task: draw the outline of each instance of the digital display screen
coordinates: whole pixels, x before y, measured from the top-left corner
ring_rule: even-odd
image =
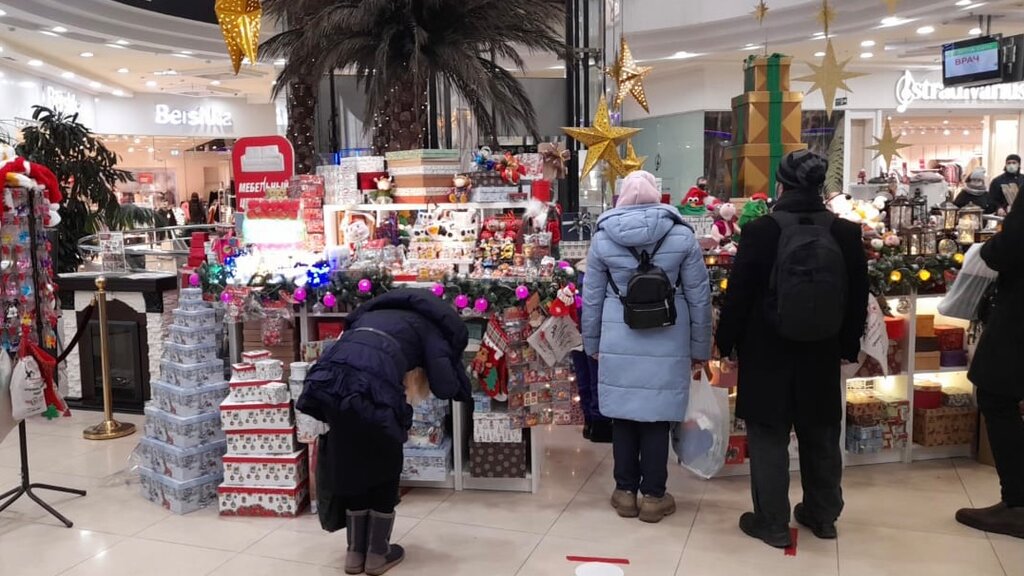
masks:
[[[996,83],[1002,81],[1001,42],[998,37],[982,37],[945,45],[943,49],[943,70],[944,86],[978,85]]]

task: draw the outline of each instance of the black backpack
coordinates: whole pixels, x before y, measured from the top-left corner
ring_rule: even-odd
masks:
[[[633,247],[628,247],[629,252],[637,259],[639,265],[629,280],[625,297],[621,294],[609,271],[609,282],[612,289],[623,305],[624,313],[624,322],[629,328],[638,330],[667,327],[675,325],[677,317],[675,298],[677,286],[673,285],[665,271],[653,264],[653,259],[667,237],[667,235],[656,243],[651,252],[639,252]]]
[[[828,212],[809,214],[777,212],[771,215],[781,228],[776,260],[771,273],[766,304],[766,313],[769,321],[783,338],[803,342],[827,340],[838,335],[844,322],[848,288],[845,260],[841,248],[830,231],[836,217]]]

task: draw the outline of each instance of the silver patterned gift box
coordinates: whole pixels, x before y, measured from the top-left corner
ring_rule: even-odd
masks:
[[[194,388],[184,388],[176,386],[154,379],[151,383],[151,393],[153,405],[166,412],[182,417],[193,416],[217,411],[220,404],[228,395],[230,386],[225,382],[220,382],[204,385]]]
[[[220,423],[220,414],[216,412],[185,417],[177,416],[161,410],[150,404],[145,407],[146,420],[144,426],[146,436],[181,448],[188,448],[224,440],[225,436]]]
[[[180,481],[190,480],[213,474],[220,474],[222,470],[222,458],[226,451],[226,441],[220,441],[191,448],[181,448],[161,442],[151,438],[142,438],[139,445],[138,453],[142,466],[158,474]]]
[[[141,493],[143,497],[177,514],[186,514],[213,504],[217,501],[217,488],[222,478],[221,472],[186,481],[178,481],[162,475],[143,467],[139,468]]]

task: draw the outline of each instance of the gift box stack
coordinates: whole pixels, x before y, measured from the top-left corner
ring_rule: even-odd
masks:
[[[339,205],[350,206],[363,203],[363,195],[358,188],[358,182],[355,172],[344,169],[339,165],[324,165],[317,167],[316,174],[324,179],[325,195],[328,202]]]
[[[968,364],[968,353],[965,347],[965,329],[957,326],[937,325],[933,327],[940,357],[939,362],[941,368],[966,368]]]
[[[388,169],[395,182],[396,190],[394,197],[395,203],[441,203],[448,202],[449,193],[453,185],[452,180],[453,176],[460,172],[460,156],[458,150],[413,150],[387,153],[386,157]]]
[[[309,498],[309,469],[306,449],[298,445],[290,389],[283,381],[283,367],[281,361],[270,358],[270,351],[256,350],[243,353],[243,362],[232,365],[229,397],[220,404],[221,419],[227,438],[227,453],[224,457],[224,480],[217,490],[220,514],[228,516],[268,516],[293,517],[303,510]]]
[[[269,350],[270,358],[280,361],[283,366],[285,362],[290,362],[295,358],[296,350],[296,336],[292,321],[285,317],[284,311],[279,311],[265,308],[266,317],[261,320],[247,321],[243,323],[243,349]],[[286,370],[284,377],[289,377]]]
[[[977,425],[977,409],[969,405],[964,406],[943,406],[931,409],[914,407],[914,443],[927,447],[967,445],[974,442]],[[970,395],[966,393],[961,394],[953,393],[950,401],[957,402],[969,401]]]
[[[354,184],[359,193],[360,202],[370,202],[377,191],[377,180],[382,178],[387,179],[388,175],[385,169],[385,158],[380,156],[358,156],[354,157],[342,158],[340,162],[343,174],[347,177],[346,182],[352,182],[350,177],[354,175]]]
[[[473,190],[472,201],[482,203],[491,203],[516,201],[525,200],[525,195],[521,194],[519,186],[504,181],[498,171],[477,171],[470,174],[473,181]]]
[[[413,408],[413,420],[407,442],[404,447],[404,459],[402,479],[412,481],[443,481],[447,479],[452,467],[452,441],[446,432],[445,422],[450,410],[450,403],[431,396]]]
[[[152,401],[145,407],[145,434],[138,451],[141,458],[140,475],[141,490],[144,497],[178,514],[188,513],[213,503],[216,499],[216,488],[222,479],[222,458],[226,451],[226,443],[217,407],[228,394],[229,386],[224,380],[224,363],[219,357],[222,329],[216,310],[203,300],[201,288],[183,288],[179,298],[180,307],[172,312],[174,322],[164,343],[160,378],[151,382]]]
[[[324,248],[324,230],[323,207],[325,192],[324,177],[311,175],[301,175],[293,178],[290,184],[289,197],[298,198],[302,200],[302,217],[306,230],[306,249],[313,252],[322,252]]]
[[[907,424],[910,418],[910,402],[870,390],[861,390],[848,393],[847,407],[846,450],[854,454],[875,453],[885,450],[902,449],[906,447],[909,439]]]
[[[934,316],[921,314],[916,317],[915,364],[915,372],[930,371],[938,371],[941,367],[941,359],[939,339],[936,335]]]

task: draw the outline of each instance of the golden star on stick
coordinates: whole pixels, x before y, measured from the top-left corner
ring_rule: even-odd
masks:
[[[568,135],[588,147],[588,152],[581,176],[586,176],[600,160],[605,160],[619,174],[623,174],[624,168],[622,160],[619,155],[617,147],[624,141],[641,130],[637,128],[629,128],[612,126],[606,99],[602,95],[599,101],[592,126],[583,128],[567,127],[561,129]]]
[[[228,51],[235,74],[239,73],[243,57],[247,57],[251,63],[255,63],[257,59],[262,16],[262,6],[260,0],[216,0],[215,10]]]
[[[605,71],[606,74],[616,80],[618,88],[612,105],[616,109],[621,109],[626,94],[630,94],[645,111],[649,113],[649,107],[643,85],[644,78],[652,71],[653,67],[638,65],[633,57],[624,37],[621,40],[619,55],[615,63]]]
[[[642,169],[647,157],[645,156],[637,156],[631,139],[626,142],[626,156],[622,162],[624,169],[623,177],[635,171]]]
[[[769,10],[769,8],[764,0],[760,0],[758,4],[754,8],[752,14],[757,21],[759,25],[763,25],[763,23]]]
[[[852,93],[846,81],[866,74],[847,71],[845,69],[851,59],[846,60],[841,63],[837,61],[831,39],[827,39],[826,53],[820,66],[807,62],[813,74],[793,79],[802,82],[809,82],[813,85],[805,94],[810,94],[816,91],[821,91],[826,111],[829,119],[833,111],[837,91],[841,89]]]
[[[890,168],[894,157],[903,158],[898,151],[912,145],[899,142],[899,137],[894,136],[890,122],[887,118],[885,124],[882,138],[873,137],[877,144],[865,147],[866,149],[875,150],[876,154],[872,159],[882,157],[888,170]]]

